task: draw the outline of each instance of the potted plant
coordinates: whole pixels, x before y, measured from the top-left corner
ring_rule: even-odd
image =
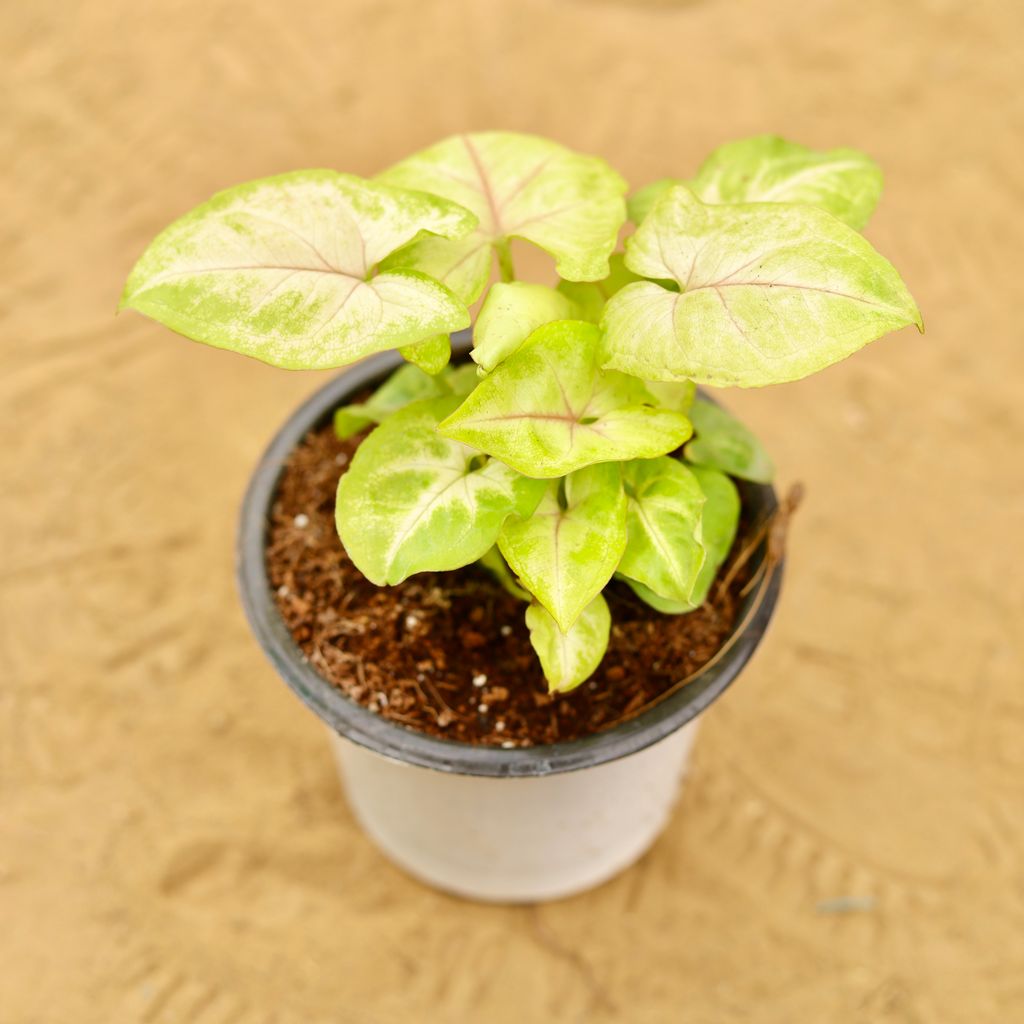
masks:
[[[371,836],[399,865],[443,889],[486,900],[537,900],[585,889],[621,870],[647,848],[666,822],[700,713],[734,679],[760,641],[779,593],[783,513],[770,486],[772,463],[754,436],[696,386],[760,386],[802,379],[921,317],[894,268],[859,234],[880,195],[878,167],[853,149],[820,153],[767,135],[721,147],[689,181],[663,180],[634,193],[627,208],[635,229],[616,251],[627,216],[626,182],[603,161],[534,136],[492,131],[447,139],[369,180],[325,170],[293,172],[227,189],[174,223],[153,241],[130,275],[122,301],[190,338],[289,368],[354,367],[332,380],[284,424],[255,473],[244,503],[238,552],[242,597],[255,633],[281,675],[332,730],[353,809]],[[550,253],[560,280],[553,286],[517,280],[510,241],[515,237]],[[482,299],[470,338],[471,308]]]

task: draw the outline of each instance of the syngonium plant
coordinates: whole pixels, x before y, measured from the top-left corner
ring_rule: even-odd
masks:
[[[193,339],[290,369],[340,367],[376,352],[397,348],[407,361],[365,402],[337,410],[334,427],[342,438],[372,427],[339,482],[336,518],[340,538],[353,563],[376,585],[396,585],[417,572],[452,570],[479,561],[524,600],[531,639],[552,691],[569,691],[593,673],[607,648],[611,615],[601,591],[616,577],[661,614],[684,614],[701,605],[736,536],[741,501],[733,478],[767,483],[773,465],[755,437],[720,407],[695,393],[696,385],[754,387],[796,380],[841,360],[885,333],[923,320],[895,269],[860,234],[880,196],[881,174],[872,160],[851,148],[819,152],[768,135],[729,144],[715,151],[691,180],[661,180],[632,194],[627,210],[635,230],[616,251],[627,216],[626,183],[606,162],[534,136],[488,131],[446,139],[369,180],[328,170],[290,172],[227,189],[171,225],[153,241],[130,275],[122,302]],[[515,237],[553,256],[557,286],[516,280],[510,243]],[[470,308],[481,298],[469,364],[452,367],[449,335],[471,324]]]

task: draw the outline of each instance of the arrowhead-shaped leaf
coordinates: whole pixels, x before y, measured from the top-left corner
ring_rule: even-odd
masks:
[[[540,661],[551,692],[565,692],[573,689],[587,679],[597,668],[607,648],[611,622],[609,609],[603,597],[598,595],[585,609],[568,633],[563,633],[547,610],[538,603],[531,604],[526,611],[526,619],[531,641]]]
[[[607,367],[655,380],[690,380],[713,385],[759,386],[798,379],[841,360],[883,334],[912,323],[923,329],[920,313],[893,267],[864,238],[829,214],[812,206],[776,204],[705,206],[685,186],[670,190],[627,243],[627,265],[646,278],[670,278],[680,285],[677,293],[647,281],[628,285],[608,302],[603,319]]]
[[[471,352],[472,359],[485,371],[490,371],[519,348],[523,341],[539,327],[552,321],[579,319],[581,314],[577,304],[556,290],[543,285],[522,282],[494,283],[489,291],[479,313],[474,329],[474,346]]]
[[[626,543],[626,504],[619,465],[607,463],[583,468],[564,479],[564,502],[561,498],[562,481],[552,482],[540,504],[529,518],[507,521],[498,539],[499,550],[521,582],[553,616],[562,632],[568,632],[582,612],[601,591],[613,575]]]
[[[593,325],[578,321],[560,321],[542,326],[512,355],[486,376],[460,407],[439,426],[442,433],[495,456],[526,475],[544,478],[561,476],[593,463],[651,457],[676,449],[692,434],[689,420],[679,412],[656,408],[656,401],[639,379],[599,369],[600,331]]]
[[[407,267],[425,272],[448,286],[468,304],[476,300],[485,288],[490,274],[494,248],[512,237],[524,238],[552,254],[560,277],[575,281],[598,280],[608,275],[608,260],[625,217],[625,181],[601,159],[578,154],[543,138],[510,132],[486,132],[452,137],[410,157],[384,172],[378,179],[389,184],[426,190],[454,201],[472,211],[480,219],[477,229],[461,240],[420,239],[390,259],[387,267]]]
[[[352,561],[369,580],[377,585],[396,584],[416,572],[453,570],[481,558],[494,544],[502,526],[509,515],[530,515],[543,494],[545,484],[522,476],[495,460],[482,460],[472,449],[436,434],[436,423],[458,403],[458,396],[415,402],[389,418],[363,441],[338,486],[336,517],[339,535]]]
[[[854,149],[843,148],[820,152],[769,134],[725,144],[714,151],[701,167],[690,186],[694,193],[706,203],[806,203],[826,210],[853,228],[860,229],[867,223],[881,195],[882,177],[879,167],[866,155]]]
[[[423,232],[457,238],[474,229],[475,216],[452,202],[425,193],[387,187],[331,171],[311,169],[258,180],[224,191],[171,225],[152,242],[130,275],[121,304],[146,314],[190,338],[289,368],[324,368],[347,364],[373,352],[412,344],[468,325],[469,313],[449,290],[415,270],[372,275],[376,264]]]
[[[701,519],[702,542],[706,556],[690,597],[693,607],[697,607],[704,603],[712,583],[730,551],[735,538],[740,516],[741,504],[739,493],[733,481],[723,473],[715,469],[698,466],[694,466],[690,469],[698,481],[705,498]]]
[[[702,541],[701,518],[705,498],[695,474],[676,459],[667,457],[632,461],[623,467],[625,489],[627,494],[627,544],[618,568],[621,574],[645,586],[661,597],[671,601],[688,603],[705,559]]]
[[[772,461],[756,436],[722,407],[697,397],[688,413],[694,427],[695,437],[686,445],[685,456],[690,463],[720,470],[735,477],[761,483],[770,483],[774,473]]]
[[[826,210],[855,229],[864,228],[881,195],[882,179],[880,169],[869,157],[859,151],[843,148],[822,153],[768,134],[724,145],[715,151],[702,166],[694,179],[687,183],[677,179],[665,178],[637,190],[628,200],[629,218],[639,225],[663,196],[675,186],[685,184],[705,203],[749,203],[753,202],[806,203]]]

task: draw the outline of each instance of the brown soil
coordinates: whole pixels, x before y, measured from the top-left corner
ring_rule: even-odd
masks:
[[[361,439],[338,440],[330,425],[309,435],[288,461],[272,513],[266,563],[278,606],[297,644],[321,674],[359,704],[396,722],[427,733],[474,744],[522,746],[568,740],[607,729],[651,702],[706,663],[722,645],[737,617],[740,592],[749,575],[741,570],[728,587],[715,586],[706,605],[687,616],[660,615],[639,601],[626,586],[613,582],[605,591],[614,618],[608,652],[594,677],[569,694],[550,697],[524,622],[524,604],[504,591],[486,571],[471,566],[451,573],[422,573],[395,587],[380,588],[368,582],[347,557],[334,528],[336,482]],[[742,525],[733,556],[750,530]]]

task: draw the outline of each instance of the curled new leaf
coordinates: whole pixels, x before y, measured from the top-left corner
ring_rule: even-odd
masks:
[[[457,395],[417,402],[393,415],[363,441],[338,486],[336,518],[339,535],[352,561],[367,578],[378,585],[395,584],[417,572],[452,570],[479,559],[494,545],[502,525],[510,515],[529,516],[545,491],[543,482],[527,479],[496,460],[482,460],[472,449],[436,434],[436,423],[458,403]]]
[[[521,582],[552,615],[562,632],[568,632],[582,612],[601,591],[613,575],[626,543],[626,503],[619,466],[607,463],[581,469],[564,479],[564,497],[561,482],[552,482],[537,508],[530,517],[508,521],[497,539],[501,553]]]
[[[551,692],[566,692],[581,684],[596,670],[607,648],[611,622],[609,609],[603,597],[598,594],[584,610],[568,633],[563,633],[550,613],[540,603],[533,603],[526,609],[526,620],[530,633],[530,639],[540,661]]]
[[[666,456],[661,458],[636,460],[623,466],[624,481],[627,498],[627,544],[619,565],[619,573],[648,588],[661,598],[688,604],[705,559],[701,527],[701,516],[705,498],[695,474],[676,459]]]
[[[594,325],[577,321],[560,321],[542,326],[512,355],[485,377],[463,404],[439,426],[441,433],[495,456],[526,475],[543,478],[562,476],[589,464],[655,456],[675,449],[691,436],[690,420],[680,412],[661,408],[642,382],[624,374],[599,369],[599,331]]]
[[[681,289],[676,293],[647,280],[629,285],[610,299],[604,315],[606,366],[654,380],[691,380],[714,385],[759,386],[798,379],[841,360],[883,334],[912,323],[923,329],[920,313],[893,267],[861,236],[824,211],[810,206],[767,204],[711,206],[703,204],[685,187],[674,188],[662,199],[627,244],[627,266],[647,278],[671,278]]]
[[[551,321],[579,319],[580,311],[575,302],[556,290],[543,285],[521,282],[495,283],[489,291],[479,313],[474,329],[474,342],[470,357],[487,373],[517,350],[526,338],[542,325]]]
[[[457,241],[423,238],[389,259],[388,267],[406,267],[423,271],[448,286],[468,304],[476,300],[488,282],[495,249],[514,237],[528,240],[554,256],[558,273],[564,279],[580,281],[598,280],[608,275],[608,260],[625,217],[625,181],[601,159],[576,153],[554,142],[534,136],[510,132],[486,132],[452,137],[404,160],[379,176],[378,180],[394,185],[426,190],[465,206],[480,219],[477,229]]]
[[[413,270],[371,276],[377,263],[424,231],[457,239],[475,226],[475,217],[460,206],[432,195],[369,183],[354,176],[313,169],[258,180],[226,190],[171,225],[153,241],[131,273],[120,304],[144,313],[190,338],[289,368],[339,367],[376,351],[410,345],[469,324],[469,312],[446,287]]]
[[[760,483],[770,483],[774,473],[774,467],[769,456],[756,436],[722,407],[698,397],[688,411],[696,436],[686,445],[685,454],[688,461],[696,465],[715,468],[736,477]]]

